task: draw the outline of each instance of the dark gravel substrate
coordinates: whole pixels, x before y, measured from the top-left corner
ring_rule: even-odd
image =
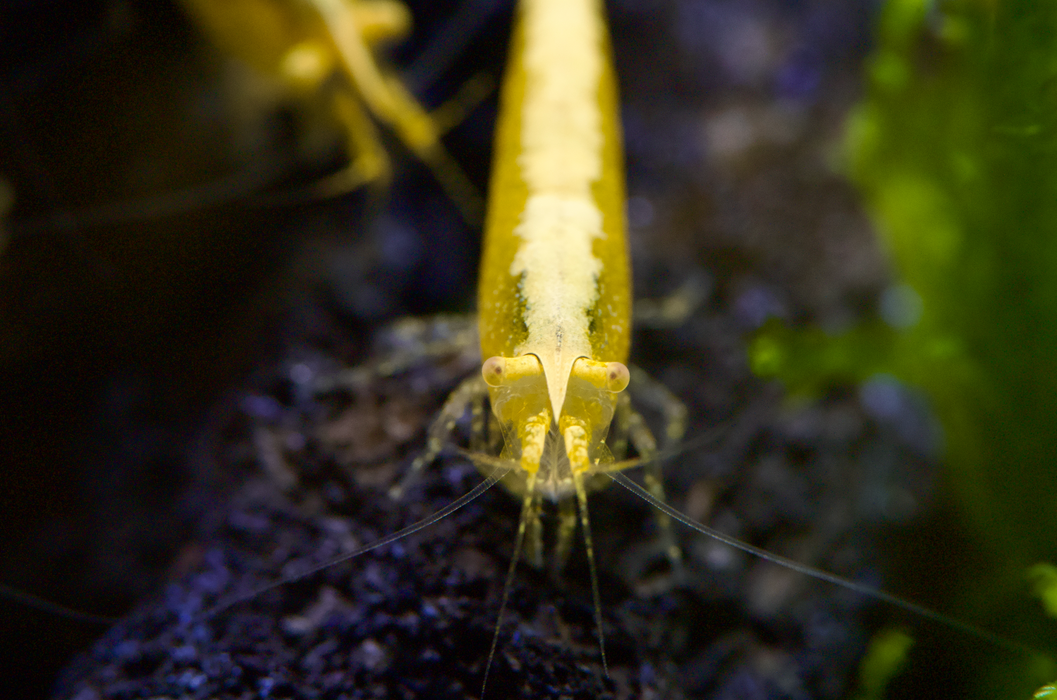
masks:
[[[19,506],[6,512],[31,544],[4,555],[4,579],[86,609],[105,595],[112,610],[133,609],[62,673],[55,698],[393,697],[460,698],[478,696],[520,507],[498,488],[422,533],[208,616],[213,606],[409,524],[467,492],[482,477],[459,457],[447,455],[398,503],[384,493],[421,448],[425,425],[473,360],[452,356],[318,395],[304,388],[347,367],[389,358],[395,341],[378,330],[383,319],[469,306],[477,244],[424,171],[400,161],[387,211],[368,197],[265,212],[235,208],[194,215],[173,232],[145,234],[138,224],[60,237],[75,252],[83,243],[103,260],[65,275],[71,255],[40,245],[38,210],[16,210],[3,295],[23,302],[3,318],[29,340],[4,356],[11,375],[36,377],[8,388],[40,407],[8,461],[26,467],[3,485]],[[746,366],[745,338],[772,315],[838,328],[869,312],[887,277],[867,223],[838,167],[842,119],[856,99],[874,3],[683,0],[648,3],[626,1],[609,4],[624,103],[632,247],[638,295],[659,298],[694,278],[707,292],[691,319],[676,328],[637,330],[633,359],[688,404],[691,437],[724,426],[715,440],[668,461],[669,500],[703,522],[793,558],[867,582],[885,581],[877,539],[916,513],[931,487],[930,437],[912,399],[890,386],[886,414],[852,388],[836,388],[816,405],[787,406],[779,388],[753,379]],[[616,487],[595,494],[591,501],[610,677],[603,678],[583,549],[557,578],[522,564],[515,578],[488,687],[492,698],[835,698],[852,693],[860,655],[882,617],[867,600],[728,550],[679,528],[687,577],[673,583],[656,557],[650,508]],[[7,659],[43,687],[70,649],[32,613],[11,614]],[[436,92],[450,95],[469,74],[498,70],[510,10],[499,9],[478,32]],[[140,25],[174,75],[207,48],[168,26],[175,15],[139,9]],[[454,133],[450,146],[483,188],[493,103],[486,104]],[[194,118],[216,107],[212,71],[197,66],[173,88]],[[411,3],[420,29],[397,58],[413,63],[451,10],[443,3]],[[150,171],[134,142],[120,173]],[[51,423],[60,404],[79,419],[77,432]],[[41,276],[57,284],[59,303],[38,300]],[[26,460],[59,433],[69,448]],[[54,155],[77,183],[86,165]],[[28,113],[47,104],[28,91],[17,105]],[[31,193],[13,156],[16,192]],[[41,125],[36,146],[58,133]],[[103,147],[78,130],[92,153]],[[52,500],[30,501],[35,488]]]

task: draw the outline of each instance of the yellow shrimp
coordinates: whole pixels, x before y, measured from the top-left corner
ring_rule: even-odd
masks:
[[[432,460],[471,401],[487,392],[505,440],[504,456],[518,464],[504,479],[505,486],[523,499],[522,527],[537,535],[539,503],[545,497],[558,503],[563,515],[558,548],[560,557],[566,555],[575,521],[571,502],[576,499],[590,550],[585,492],[598,482],[590,478],[608,470],[613,458],[604,443],[621,393],[629,384],[630,309],[632,297],[624,217],[623,159],[616,89],[602,4],[596,0],[521,0],[501,97],[478,290],[478,324],[483,364],[481,377],[472,378],[450,397],[435,425],[427,452],[412,465],[412,476]],[[632,434],[640,451],[653,451],[653,438],[641,426]],[[673,409],[672,437],[682,434],[682,408]],[[651,486],[659,491],[659,479],[651,479]]]
[[[387,185],[392,175],[390,158],[375,123],[391,131],[412,154],[427,166],[468,225],[479,226],[483,208],[480,193],[445,147],[440,138],[492,91],[491,80],[482,74],[466,81],[457,95],[431,113],[418,102],[395,71],[385,66],[379,55],[383,45],[409,33],[412,15],[403,2],[392,0],[180,0],[187,14],[201,31],[221,52],[246,64],[272,82],[265,92],[289,97],[313,118],[321,110],[344,137],[348,165],[337,173],[313,183],[306,191],[262,194],[258,191],[282,175],[258,164],[252,171],[162,194],[51,212],[43,216],[15,218],[10,227],[16,237],[39,232],[150,220],[244,198],[256,204],[272,205],[333,197],[367,185]]]
[[[439,141],[445,127],[423,109],[395,74],[382,68],[375,55],[379,43],[406,34],[412,21],[406,6],[395,0],[183,0],[184,6],[219,47],[282,82],[303,96],[326,89],[331,105],[348,138],[350,165],[321,188],[322,195],[353,189],[367,183],[387,181],[390,173],[389,161],[368,113],[396,134],[406,147],[428,166],[469,223],[476,223],[480,217],[480,199],[475,188]],[[345,79],[330,87],[327,82],[336,71]]]
[[[624,215],[623,157],[616,84],[602,2],[595,0],[522,0],[519,5],[501,97],[478,290],[478,325],[483,363],[480,377],[469,378],[449,399],[435,424],[426,453],[412,464],[411,477],[434,459],[469,403],[486,391],[504,438],[503,457],[516,464],[503,478],[504,485],[522,500],[522,512],[504,600],[527,533],[533,562],[541,563],[540,509],[544,498],[557,502],[560,516],[556,555],[560,563],[568,554],[576,525],[576,502],[591,571],[597,630],[605,664],[599,595],[587,506],[587,491],[610,483],[600,475],[617,467],[605,442],[622,391],[628,386],[632,295]],[[639,420],[631,437],[641,453],[652,453],[655,441]],[[670,437],[682,435],[683,408],[673,408]],[[654,465],[647,480],[654,495],[663,501],[661,481]],[[677,560],[679,551],[669,543],[668,555]],[[667,538],[667,516],[660,517]]]

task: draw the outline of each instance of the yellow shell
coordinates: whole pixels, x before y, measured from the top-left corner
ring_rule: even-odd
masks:
[[[539,359],[538,371],[525,374],[513,385],[489,381],[493,409],[504,428],[511,457],[520,458],[523,470],[537,471],[547,435],[554,426],[575,471],[587,471],[596,459],[615,407],[614,383],[587,379],[603,363],[625,363],[629,349],[631,289],[624,216],[623,160],[616,87],[602,5],[596,1],[526,0],[520,3],[501,99],[478,293],[478,309],[482,357],[512,359],[531,355]]]

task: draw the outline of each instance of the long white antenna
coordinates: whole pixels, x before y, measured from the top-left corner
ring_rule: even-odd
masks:
[[[1025,644],[996,634],[979,627],[943,614],[921,605],[879,589],[770,552],[742,541],[698,522],[655,497],[642,487],[623,474],[606,472],[611,479],[641,498],[655,508],[696,531],[732,547],[805,575],[833,584],[863,595],[892,605],[925,618],[952,629],[977,638],[1013,653],[1049,658],[1046,654]]]

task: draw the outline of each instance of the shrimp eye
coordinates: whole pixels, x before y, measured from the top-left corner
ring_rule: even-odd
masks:
[[[489,386],[496,387],[507,385],[518,380],[530,377],[542,377],[543,370],[538,358],[532,354],[527,354],[511,358],[494,356],[485,361],[482,366],[482,375],[485,381]]]
[[[482,366],[482,375],[486,384],[493,387],[500,386],[503,382],[505,359],[497,356],[493,356],[484,362]]]
[[[618,393],[622,391],[628,386],[630,379],[630,373],[626,366],[619,362],[605,362],[595,361],[585,357],[581,357],[575,363],[572,370],[572,376],[590,383],[593,387],[613,393]]]
[[[623,364],[619,362],[607,362],[606,367],[607,373],[606,377],[607,381],[607,388],[610,392],[617,393],[621,392],[628,386],[630,379],[630,374],[628,368]]]

